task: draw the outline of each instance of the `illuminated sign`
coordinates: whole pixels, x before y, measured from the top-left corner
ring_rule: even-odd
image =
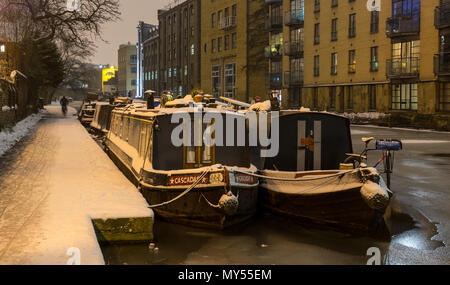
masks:
[[[118,72],[118,69],[115,69],[113,65],[112,67],[108,68],[106,68],[102,69],[102,88],[104,87],[104,83],[109,81],[111,79],[116,77],[116,73]]]

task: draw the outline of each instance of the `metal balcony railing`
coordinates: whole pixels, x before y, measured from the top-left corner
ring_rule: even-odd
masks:
[[[398,16],[400,17],[388,18],[386,22],[386,33],[387,37],[395,37],[411,35],[418,34],[420,33],[420,17],[416,16],[417,17],[411,16],[412,17]]]
[[[304,24],[304,9],[295,9],[285,13],[284,21],[285,25],[290,26],[300,26]]]
[[[450,75],[450,52],[446,52],[444,53],[436,54],[434,57],[434,71],[436,75],[446,75],[446,76]]]
[[[450,27],[450,5],[442,5],[444,6],[439,6],[435,8],[435,26],[437,29],[441,29],[445,28]]]
[[[406,58],[398,58],[388,59],[386,63],[386,75],[389,77],[417,77],[420,71],[419,68],[419,57],[408,57]]]
[[[234,28],[237,24],[236,17],[232,16],[228,17],[226,17],[221,19],[218,24],[218,28],[221,30],[226,30]]]
[[[284,54],[291,57],[301,57],[303,54],[304,49],[304,45],[303,41],[293,41],[289,42],[286,42],[284,45]]]
[[[283,53],[282,50],[282,45],[280,44],[272,44],[274,45],[266,46],[265,49],[265,57],[268,58],[272,58],[281,57]]]
[[[296,86],[303,85],[303,71],[299,70],[295,70],[293,71],[289,71],[285,72],[284,77],[285,85],[289,87],[292,86]]]
[[[265,3],[269,5],[271,4],[280,3],[283,1],[281,0],[265,0]]]
[[[270,86],[271,89],[281,89],[282,87],[282,73],[280,72],[274,72],[266,74],[266,84]]]
[[[269,30],[282,29],[283,25],[282,17],[281,15],[279,16],[272,15],[272,16],[267,17],[265,23],[266,29]]]

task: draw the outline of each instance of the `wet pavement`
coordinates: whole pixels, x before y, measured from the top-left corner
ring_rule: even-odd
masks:
[[[450,133],[445,133],[383,128],[368,126],[352,126],[352,134],[355,153],[363,150],[362,137],[391,138],[401,139],[404,143],[404,150],[396,154],[392,187],[395,195],[392,201],[391,241],[378,237],[358,237],[329,231],[317,230],[293,221],[267,214],[261,214],[248,223],[220,233],[201,230],[170,224],[157,220],[155,226],[155,244],[119,245],[102,247],[106,264],[270,264],[302,265],[343,264],[361,265],[366,264],[370,257],[367,253],[369,248],[376,247],[381,251],[381,264],[450,264],[450,222],[450,209],[447,204],[450,199],[449,175],[450,171]],[[369,157],[369,165],[376,162],[381,154],[373,152]]]

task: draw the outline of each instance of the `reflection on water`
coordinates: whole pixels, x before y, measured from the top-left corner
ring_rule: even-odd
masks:
[[[215,232],[191,228],[179,225],[172,224],[157,220],[155,224],[155,244],[114,245],[102,246],[106,264],[155,265],[194,264],[198,265],[209,264],[260,264],[264,265],[279,264],[301,265],[306,264],[318,265],[327,264],[348,264],[365,265],[369,258],[366,254],[369,247],[379,247],[383,257],[389,254],[389,260],[395,260],[395,256],[388,252],[391,243],[397,243],[416,249],[435,249],[443,244],[430,239],[436,234],[436,226],[432,223],[423,225],[414,220],[410,216],[394,212],[391,219],[392,225],[392,241],[388,242],[372,237],[357,237],[335,232],[313,229],[300,225],[294,221],[268,214],[262,214],[246,224],[234,227],[223,232]]]

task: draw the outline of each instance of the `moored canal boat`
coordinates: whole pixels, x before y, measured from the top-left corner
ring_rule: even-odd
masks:
[[[172,115],[176,112],[182,112],[188,115],[194,122],[194,113],[201,114],[202,119],[208,113],[213,112],[222,116],[231,116],[237,119],[246,118],[241,114],[202,106],[196,107],[146,109],[129,106],[113,110],[111,118],[111,128],[105,140],[106,151],[122,170],[136,185],[159,217],[169,221],[199,227],[221,229],[247,220],[253,216],[257,209],[259,179],[244,173],[255,174],[258,170],[251,165],[248,151],[246,146],[220,146],[216,145],[208,146],[175,146],[171,141],[172,132],[179,125],[171,123]],[[202,131],[211,126],[202,123]],[[224,131],[228,126],[224,117],[223,124]],[[180,106],[180,102],[173,102],[173,106]],[[191,100],[191,106],[195,106]]]
[[[342,165],[348,155],[353,152],[350,131],[350,121],[346,118],[328,113],[314,112],[282,111],[279,116],[280,150],[277,156],[265,159],[263,168],[260,172],[261,181],[260,190],[260,198],[262,207],[274,213],[293,217],[300,221],[319,226],[348,232],[363,233],[372,233],[383,225],[385,214],[392,194],[375,168],[365,168],[353,169],[352,165]]]

